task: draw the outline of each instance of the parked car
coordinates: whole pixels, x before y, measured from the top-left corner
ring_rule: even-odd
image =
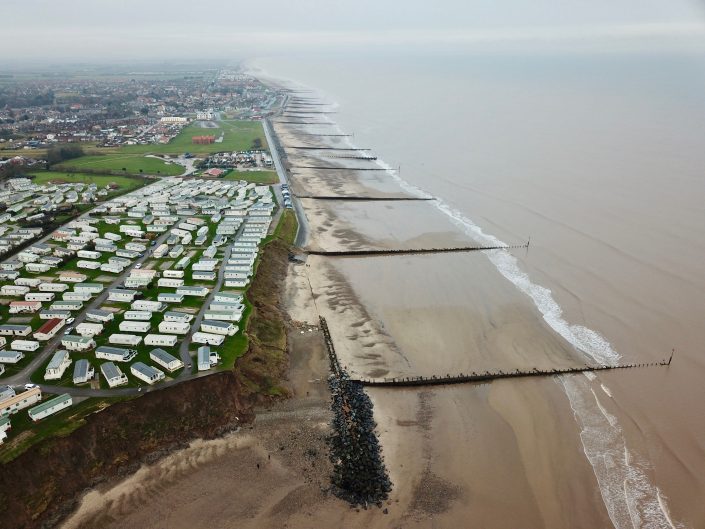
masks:
[[[67,317],[66,324],[72,324],[75,320],[75,318],[73,317],[69,317],[68,319]]]

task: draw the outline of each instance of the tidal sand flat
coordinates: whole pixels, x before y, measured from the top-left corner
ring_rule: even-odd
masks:
[[[451,248],[465,246],[476,246],[475,242],[438,210],[428,205],[427,201],[348,201],[300,199],[306,215],[310,231],[308,249],[319,251],[388,250],[405,250],[439,248]]]
[[[501,276],[481,252],[464,253],[346,258],[308,257],[309,275],[318,311],[327,319],[339,356],[351,373],[366,378],[445,375],[462,373],[560,368],[584,365],[587,359],[549,328],[529,298],[518,291]]]

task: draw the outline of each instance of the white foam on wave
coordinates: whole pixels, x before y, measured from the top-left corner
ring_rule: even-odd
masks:
[[[614,364],[620,359],[620,354],[612,348],[609,342],[597,332],[582,325],[571,324],[564,319],[562,309],[554,299],[551,290],[532,282],[527,273],[522,271],[516,258],[506,250],[489,250],[483,252],[495,266],[499,272],[522,292],[530,297],[548,325],[568,342],[591,359],[601,364]],[[506,246],[507,244],[490,234],[486,233],[470,219],[438,197],[433,198],[437,208],[446,215],[469,236],[484,246]],[[417,195],[428,195],[423,190],[406,182],[389,166],[380,162],[406,192]]]
[[[652,485],[646,473],[648,465],[628,450],[621,428],[615,416],[607,412],[592,388],[586,376],[561,376],[560,381],[568,398],[576,419],[581,429],[580,436],[584,452],[594,471],[604,503],[615,529],[679,529],[685,527],[681,524],[673,522],[666,506],[666,501],[658,488]]]

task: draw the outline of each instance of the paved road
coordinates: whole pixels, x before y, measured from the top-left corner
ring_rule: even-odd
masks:
[[[277,147],[279,145],[274,136],[270,121],[266,119],[263,123],[265,134],[275,168],[280,179],[280,183],[285,184],[289,184],[286,171],[282,163]],[[304,210],[298,198],[292,195],[292,201],[297,219],[298,223],[298,229],[295,241],[295,245],[302,248],[307,242],[309,230]],[[280,195],[278,199],[282,198]]]

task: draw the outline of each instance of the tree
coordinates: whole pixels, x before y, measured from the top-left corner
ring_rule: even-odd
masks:
[[[47,154],[47,161],[49,165],[51,165],[62,162],[66,160],[77,158],[84,155],[84,151],[80,146],[66,145],[61,146],[59,145],[55,145],[48,149]]]

